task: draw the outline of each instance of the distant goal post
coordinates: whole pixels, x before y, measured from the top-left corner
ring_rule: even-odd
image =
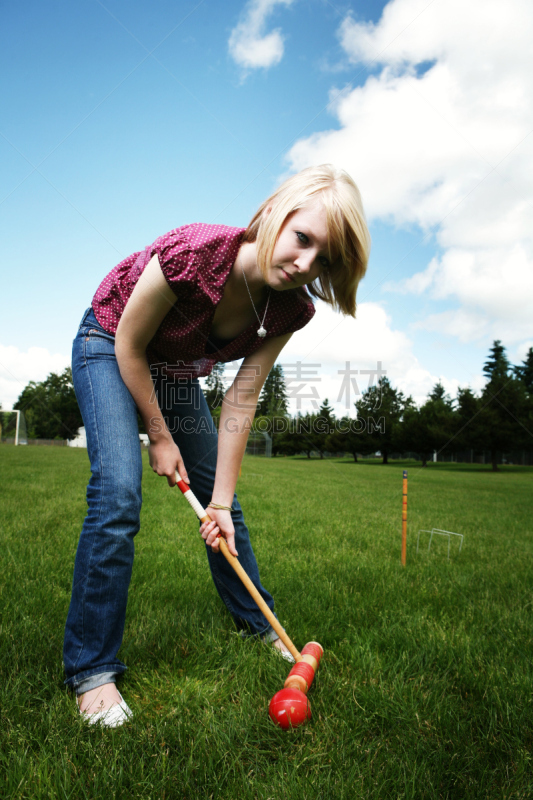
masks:
[[[25,416],[23,411],[16,409],[8,410],[0,409],[0,425],[1,427],[0,434],[2,442],[9,442],[12,438],[15,446],[28,444],[27,429]]]

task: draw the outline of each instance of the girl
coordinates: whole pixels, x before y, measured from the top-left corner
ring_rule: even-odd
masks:
[[[134,549],[133,538],[138,531],[141,502],[141,458],[137,421],[138,410],[149,436],[149,466],[174,487],[176,469],[208,510],[213,521],[200,526],[215,586],[239,628],[260,636],[291,658],[220,552],[217,538],[220,532],[272,610],[275,602],[262,585],[235,488],[250,425],[264,380],[293,332],[305,326],[315,313],[310,295],[322,299],[345,314],[355,315],[356,288],[366,269],[370,246],[360,195],[350,175],[329,165],[306,169],[284,182],[262,205],[246,230],[218,225],[193,224],[178,228],[121,262],[104,278],[83,318],[73,346],[73,380],[86,431],[91,474],[87,492],[88,508],[76,555],[72,596],[66,625],[64,655],[67,685],[76,692],[79,709],[88,722],[114,726],[122,724],[131,713],[114,683],[127,667],[116,657],[122,640]],[[214,364],[244,358],[241,367],[222,403],[218,435],[197,379],[210,373]]]

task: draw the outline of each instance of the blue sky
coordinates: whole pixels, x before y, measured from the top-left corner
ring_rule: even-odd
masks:
[[[317,390],[344,414],[339,369],[374,369],[379,360],[394,384],[421,400],[439,378],[453,395],[458,385],[482,386],[482,364],[493,339],[500,337],[517,364],[533,342],[530,316],[533,299],[531,225],[533,170],[530,49],[526,37],[532,9],[522,0],[507,3],[409,0],[334,3],[324,0],[245,0],[179,2],[127,0],[32,1],[2,6],[0,161],[0,221],[4,262],[0,310],[0,403],[9,408],[28,380],[38,380],[66,365],[77,324],[101,279],[119,260],[182,223],[201,221],[245,226],[261,201],[285,175],[309,164],[330,161],[347,169],[360,185],[374,241],[368,273],[360,288],[358,321],[346,320],[321,307],[310,327],[292,339],[280,362],[319,364]]]

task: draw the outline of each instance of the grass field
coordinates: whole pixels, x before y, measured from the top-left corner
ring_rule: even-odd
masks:
[[[275,596],[277,613],[298,647],[313,639],[322,642],[326,654],[309,695],[314,717],[308,726],[284,733],[268,719],[269,698],[282,687],[290,667],[261,643],[241,640],[212,585],[195,518],[187,503],[149,470],[145,470],[142,529],[138,537],[122,657],[130,667],[120,686],[136,717],[119,730],[90,729],[77,717],[74,701],[62,688],[61,646],[77,538],[84,513],[88,464],[84,449],[0,447],[1,483],[0,798],[210,798],[221,800],[298,800],[335,798],[533,798],[533,469],[508,467],[493,475],[488,467],[409,464],[409,531],[407,568],[400,566],[402,464],[356,464],[351,461],[246,458],[238,488],[265,584]],[[462,553],[454,541],[449,562],[444,539],[416,556],[416,531],[436,526],[465,534]]]

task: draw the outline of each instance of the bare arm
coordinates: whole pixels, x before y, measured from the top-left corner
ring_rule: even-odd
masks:
[[[222,404],[219,431],[217,467],[212,502],[222,505],[231,506],[239,472],[249,433],[254,417],[259,395],[267,376],[283,348],[289,340],[292,334],[287,334],[267,341],[262,347],[249,357],[245,358],[235,379],[225,396]],[[220,531],[227,540],[231,552],[236,555],[234,544],[234,531],[229,512],[215,510],[209,507],[209,513],[214,521],[201,526],[202,536],[214,551],[218,550],[216,538]]]
[[[116,353],[121,375],[137,405],[150,439],[149,457],[152,468],[160,475],[166,475],[169,485],[175,485],[175,470],[188,482],[187,472],[178,448],[169,432],[154,394],[153,383],[146,357],[146,349],[161,323],[177,299],[164,278],[156,255],[151,260],[143,272],[126,305],[116,332]],[[219,504],[231,506],[239,470],[261,389],[271,368],[292,334],[288,334],[268,341],[258,350],[244,360],[238,374],[223,400],[219,438],[217,468],[212,501]],[[209,508],[213,521],[201,527],[202,536],[213,550],[218,551],[217,537],[219,532],[226,537],[231,554],[237,555],[234,544],[234,529],[229,512]]]
[[[165,317],[175,303],[177,298],[170,288],[162,272],[157,255],[154,255],[142,273],[126,305],[118,326],[115,339],[116,354],[121,376],[133,397],[142,418],[150,440],[149,457],[152,468],[160,475],[165,475],[170,485],[175,485],[175,469],[188,481],[187,472],[178,447],[175,444],[167,427],[155,396],[153,383],[146,355],[146,348]]]

